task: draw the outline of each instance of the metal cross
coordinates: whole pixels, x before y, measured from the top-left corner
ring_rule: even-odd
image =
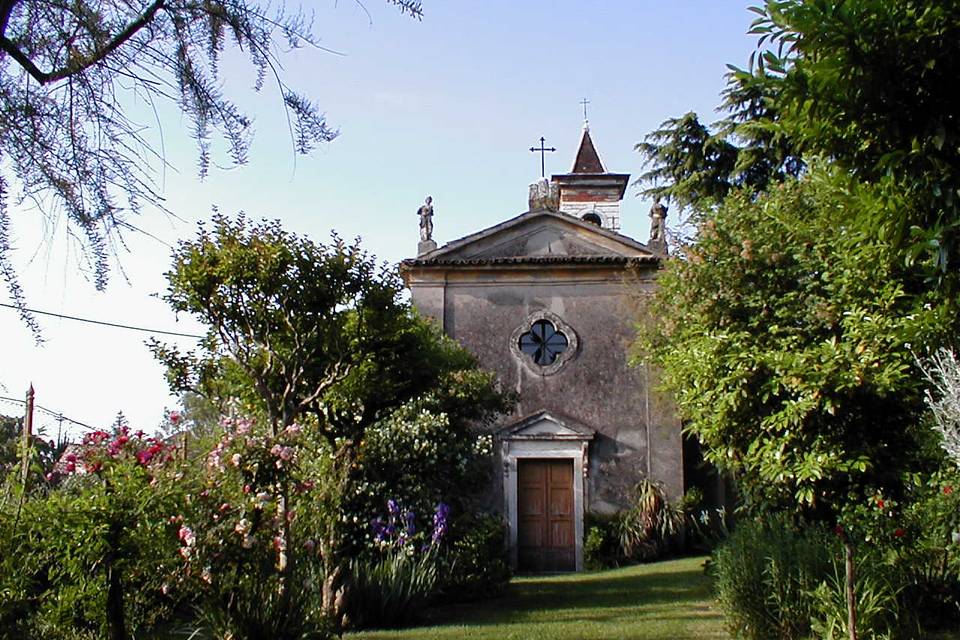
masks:
[[[545,152],[555,152],[556,148],[553,147],[547,148],[544,146],[545,142],[545,138],[541,136],[540,140],[541,144],[539,148],[531,147],[529,152],[535,152],[539,151],[541,154],[541,173],[542,177],[545,177]]]
[[[585,122],[588,118],[587,117],[587,105],[591,102],[585,98],[583,98],[580,103],[581,104],[583,105],[584,114],[584,118]]]

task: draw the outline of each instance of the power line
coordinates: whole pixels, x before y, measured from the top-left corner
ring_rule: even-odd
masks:
[[[84,318],[44,311],[23,307],[22,309],[14,305],[0,303],[0,307],[3,307],[20,311],[55,317],[62,319],[70,320],[111,327],[143,332],[199,339],[203,337],[202,335],[184,333],[140,327]]]
[[[37,409],[58,420],[62,420],[91,430],[97,430],[97,428],[76,420],[70,418],[62,414],[34,403],[34,409]],[[4,396],[0,396],[0,400],[11,402],[21,405],[25,405],[26,404],[25,400]]]

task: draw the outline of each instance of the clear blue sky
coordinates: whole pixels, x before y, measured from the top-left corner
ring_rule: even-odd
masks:
[[[547,174],[570,171],[582,124],[581,98],[587,97],[592,136],[607,170],[637,175],[642,168],[632,146],[665,119],[693,110],[712,121],[728,63],[744,65],[755,41],[745,33],[751,20],[747,2],[726,0],[457,2],[425,0],[423,22],[404,17],[380,0],[363,0],[373,20],[353,1],[303,3],[316,14],[314,29],[324,46],[343,55],[303,48],[284,58],[287,81],[317,102],[342,135],[307,157],[293,155],[281,106],[272,88],[254,95],[250,70],[231,54],[225,62],[226,89],[254,116],[257,132],[248,166],[225,170],[214,167],[205,182],[196,178],[196,154],[178,112],[162,110],[163,136],[153,133],[173,167],[161,177],[168,206],[180,220],[149,210],[136,223],[156,237],[130,236],[118,253],[108,291],[96,294],[64,225],[44,225],[36,212],[25,209],[13,214],[16,257],[30,306],[59,313],[172,331],[201,332],[189,318],[176,318],[156,296],[164,291],[171,244],[193,235],[196,221],[208,218],[213,205],[226,212],[281,219],[287,228],[324,242],[332,228],[346,238],[361,236],[367,250],[392,263],[415,254],[418,234],[416,211],[427,194],[434,196],[436,238],[441,244],[524,212],[528,184],[539,176],[539,156],[528,151],[543,135],[558,152],[547,156]],[[46,343],[38,348],[12,311],[0,307],[0,395],[21,398],[32,381],[39,404],[93,426],[107,425],[121,409],[135,427],[151,431],[177,399],[169,397],[161,370],[143,344],[146,334],[40,317]],[[623,203],[623,233],[646,240],[649,203],[637,198],[632,187]],[[20,415],[20,407],[0,400],[1,414]],[[40,414],[39,422],[55,433],[56,422]],[[190,339],[169,339],[188,348]]]

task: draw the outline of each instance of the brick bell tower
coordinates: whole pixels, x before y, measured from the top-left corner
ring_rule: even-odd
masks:
[[[611,231],[620,232],[620,203],[623,198],[629,179],[629,174],[610,173],[605,171],[590,135],[589,124],[585,119],[578,151],[571,172],[566,174],[555,174],[551,176],[551,182],[557,185],[559,190],[559,209],[563,212],[593,223]]]

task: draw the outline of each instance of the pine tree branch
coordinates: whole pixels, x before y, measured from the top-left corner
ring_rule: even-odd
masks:
[[[155,0],[138,19],[132,22],[101,49],[97,50],[79,64],[69,63],[56,71],[46,72],[40,70],[32,60],[4,35],[0,35],[0,50],[7,53],[41,85],[49,84],[78,74],[101,62],[153,20],[159,10],[164,7],[166,0]],[[0,0],[0,33],[4,33],[7,21],[14,4],[19,0]]]

